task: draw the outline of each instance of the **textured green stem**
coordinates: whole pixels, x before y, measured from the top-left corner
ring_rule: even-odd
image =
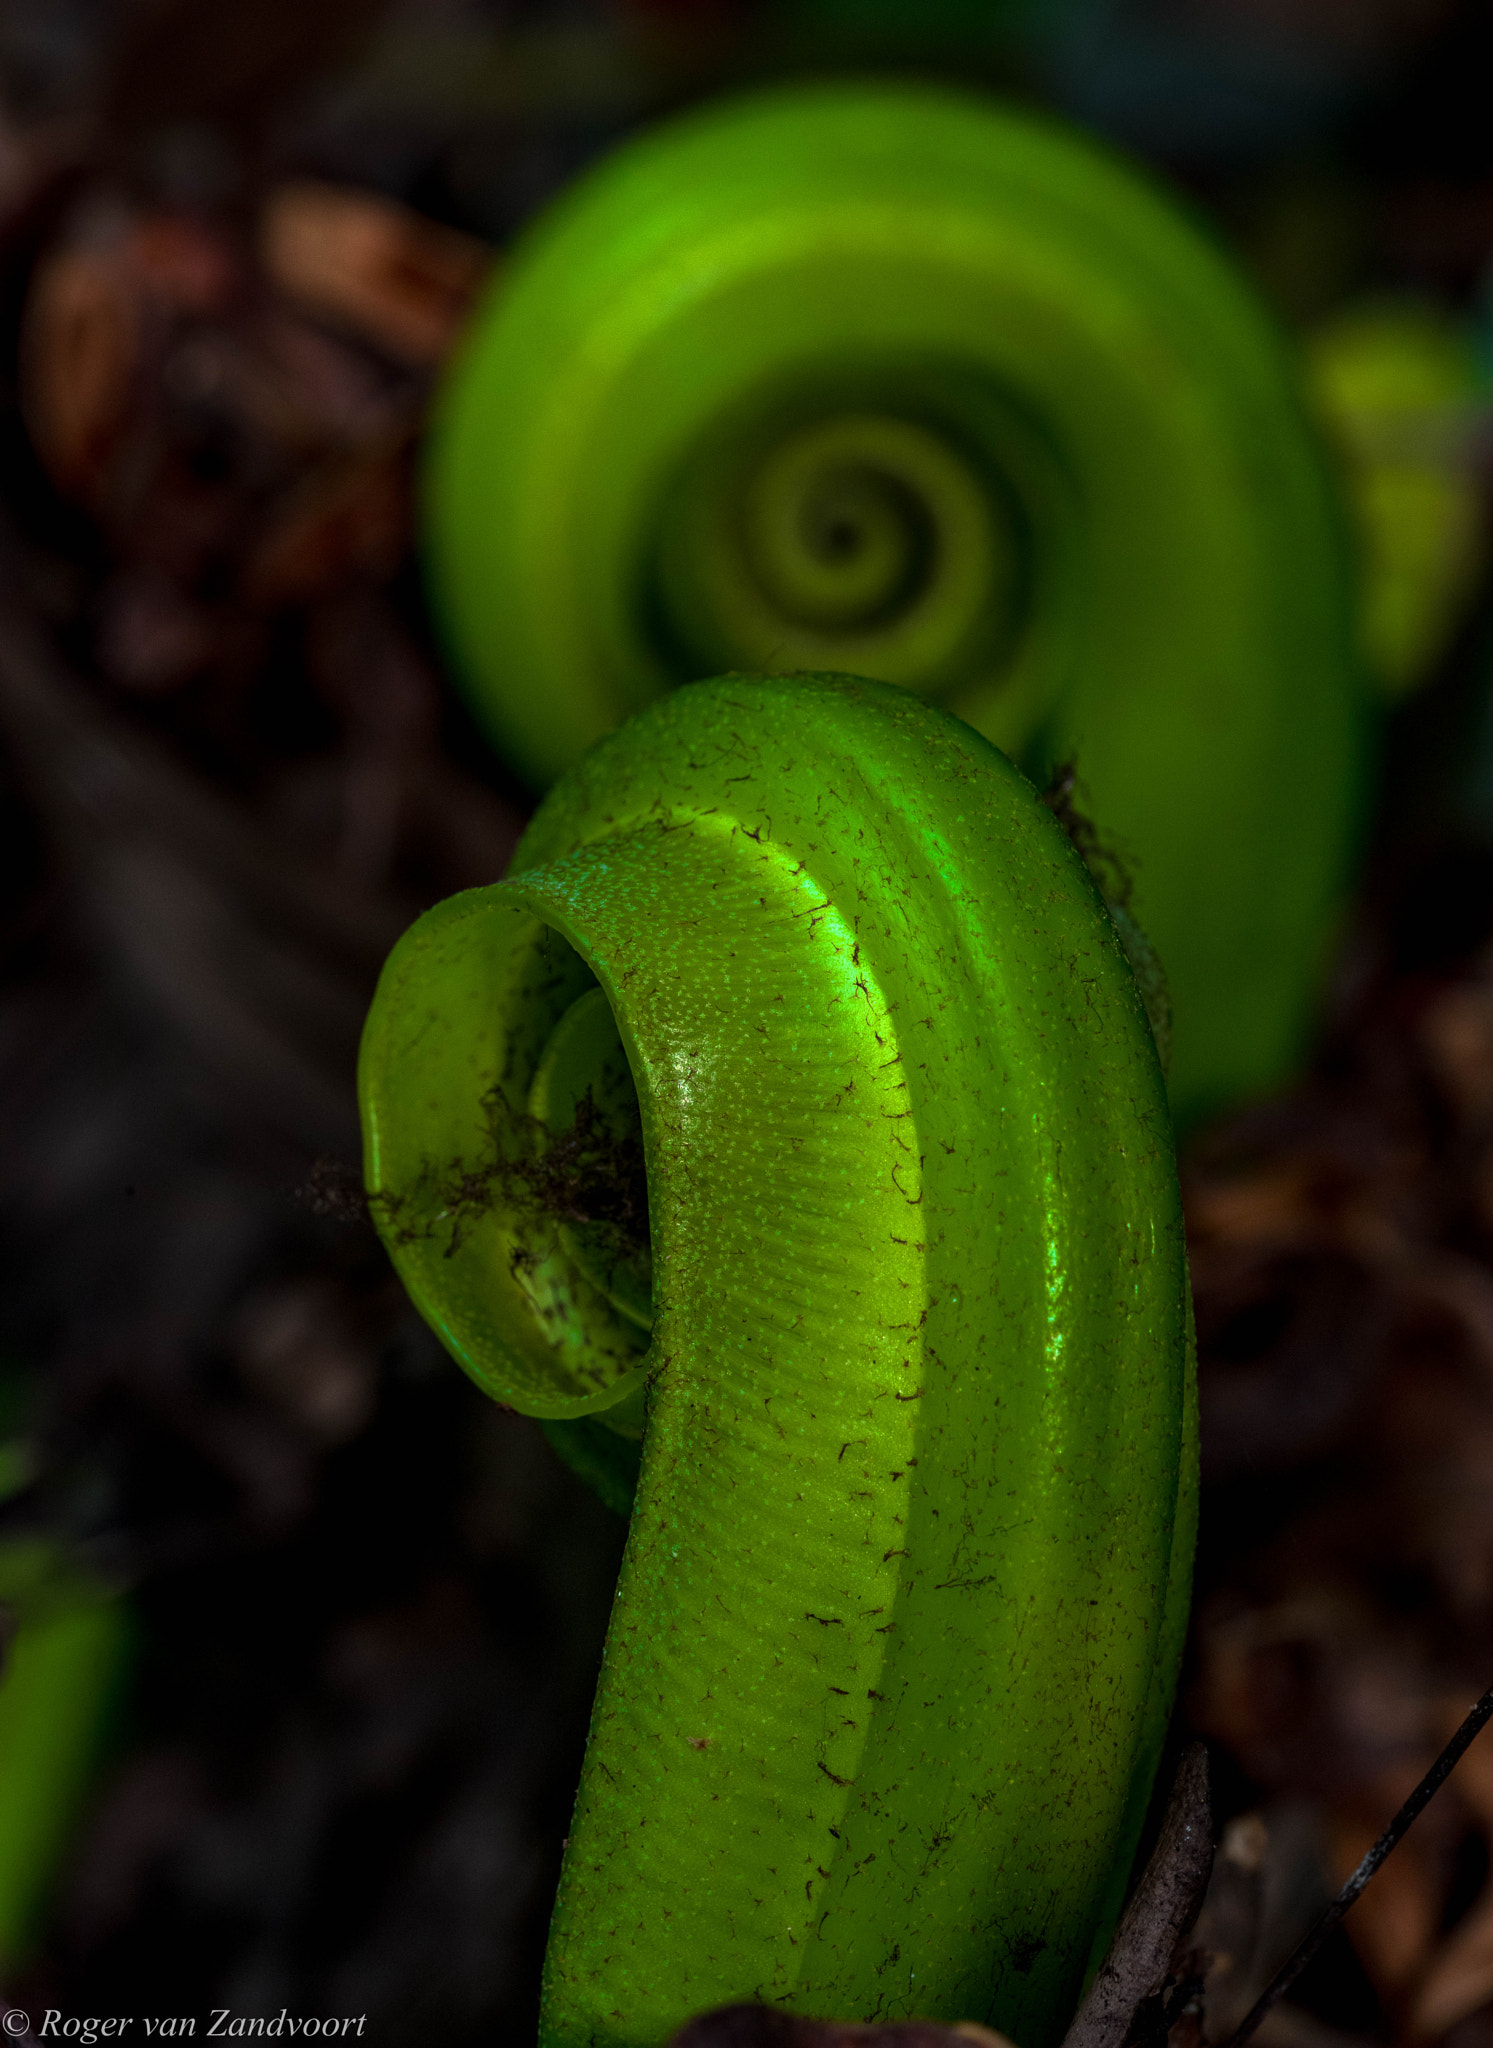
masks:
[[[1176,1023],[1173,1100],[1184,1116],[1276,1078],[1299,1046],[1344,872],[1359,770],[1359,704],[1345,548],[1325,467],[1299,405],[1288,351],[1224,258],[1170,203],[1112,157],[1053,124],[943,91],[890,85],[790,89],[689,116],[630,144],[579,184],[531,233],[473,326],[438,413],[427,481],[433,592],[473,703],[517,768],[541,787],[630,711],[702,673],[834,668],[893,681],[959,714],[1035,774],[1075,754],[1097,821],[1134,860],[1136,913],[1170,974]]]
[[[1032,2048],[1058,2033],[1128,1862],[1176,1679],[1190,1572],[1194,1457],[1185,1258],[1163,1083],[1132,977],[1087,873],[1028,783],[970,729],[899,691],[840,678],[730,679],[678,691],[594,751],[540,809],[507,882],[451,899],[418,922],[389,960],[366,1031],[361,1075],[373,1209],[407,1286],[456,1357],[492,1395],[543,1418],[593,1472],[610,1433],[616,1489],[646,1417],[635,1503],[550,1944],[541,2040],[557,2048],[653,2048],[695,2010],[753,1997],[805,2013],[990,2019]]]

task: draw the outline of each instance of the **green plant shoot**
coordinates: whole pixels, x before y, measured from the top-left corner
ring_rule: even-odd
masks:
[[[1295,358],[1223,254],[1164,195],[1107,152],[1052,122],[947,90],[885,83],[797,86],[688,115],[630,143],[574,187],[529,233],[474,322],[436,414],[428,471],[428,555],[436,607],[473,705],[518,771],[542,788],[629,713],[681,682],[724,671],[842,670],[891,681],[965,719],[1034,775],[1076,758],[1090,813],[1133,866],[1134,911],[1168,971],[1175,1016],[1172,1102],[1183,1119],[1277,1080],[1301,1048],[1347,867],[1360,772],[1362,702],[1348,548],[1327,465],[1297,393]]]
[[[1088,874],[1030,784],[977,733],[911,694],[869,681],[810,676],[715,679],[664,697],[572,768],[536,815],[506,882],[451,898],[418,921],[389,959],[366,1027],[361,1068],[368,1188],[382,1235],[413,1298],[456,1359],[490,1395],[538,1418],[615,1499],[637,1490],[549,1946],[541,2035],[545,2048],[654,2048],[694,2012],[737,1998],[846,2019],[979,2018],[1034,2048],[1056,2039],[1117,1910],[1171,1702],[1190,1585],[1196,1458],[1183,1230],[1163,1082],[1135,983]]]

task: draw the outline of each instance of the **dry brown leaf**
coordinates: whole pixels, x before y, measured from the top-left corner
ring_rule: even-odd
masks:
[[[82,212],[73,234],[41,262],[29,288],[20,338],[21,401],[34,446],[62,491],[91,500],[96,494],[133,400],[150,330],[178,317],[218,315],[229,304],[240,283],[240,269],[230,243],[212,227],[190,216],[162,210],[138,215],[102,194]]]
[[[1390,2010],[1400,2009],[1422,1979],[1438,1934],[1441,1904],[1441,1875],[1423,1837],[1412,1832],[1378,1871],[1343,1923],[1377,1992]],[[1347,1881],[1382,1830],[1354,1816],[1330,1814],[1326,1830],[1330,1866],[1337,1885]],[[1401,1798],[1414,1788],[1414,1774],[1404,1781]]]
[[[146,293],[175,313],[206,317],[224,312],[242,281],[236,253],[220,232],[191,215],[161,209],[143,213],[134,222],[120,249],[120,269],[135,278]]]
[[[1443,991],[1427,1008],[1420,1021],[1421,1037],[1435,1076],[1465,1118],[1483,1118],[1493,1109],[1493,991],[1476,985],[1458,984]]]
[[[491,252],[476,239],[422,217],[406,207],[378,195],[308,180],[284,185],[266,202],[261,225],[261,255],[267,274],[281,291],[307,308],[330,317],[409,363],[434,366],[446,354],[491,266]]]
[[[140,350],[140,317],[137,301],[112,254],[101,250],[63,248],[42,262],[28,296],[20,342],[20,379],[23,410],[33,443],[53,480],[65,493],[87,497],[98,487],[127,411]]]
[[[230,243],[204,221],[166,211],[136,215],[109,197],[98,195],[77,221],[75,234],[37,265],[20,328],[20,399],[36,450],[62,493],[95,501],[124,426],[139,400],[139,379],[153,340],[179,318],[221,314],[243,281]]]
[[[1454,1930],[1423,1979],[1408,2012],[1407,2032],[1412,2039],[1429,2040],[1440,2036],[1493,1999],[1493,1900],[1486,1900]]]
[[[1309,1176],[1300,1163],[1282,1169],[1214,1182],[1200,1182],[1189,1191],[1188,1220],[1193,1235],[1200,1240],[1265,1245],[1275,1241],[1298,1243],[1304,1228],[1315,1229],[1319,1220]]]
[[[1440,2036],[1493,1999],[1493,1888],[1485,1883],[1480,1897],[1439,1946],[1423,1975],[1407,2013],[1407,2032],[1412,2039],[1427,2040]],[[1456,1769],[1453,1782],[1460,1806],[1470,1810],[1486,1839],[1493,1839],[1493,1744],[1484,1732],[1472,1745]],[[1448,1700],[1442,1707],[1442,1727],[1448,1736],[1465,1710],[1460,1700]]]

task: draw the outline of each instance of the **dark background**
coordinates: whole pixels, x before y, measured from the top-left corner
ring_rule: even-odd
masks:
[[[754,79],[854,67],[958,77],[1059,109],[1139,154],[1210,220],[1303,341],[1341,309],[1406,297],[1435,311],[1493,378],[1493,7],[1470,0],[923,0],[514,0],[0,0],[0,1390],[18,1460],[0,1538],[41,1532],[130,1604],[136,1659],[34,1952],[5,1989],[31,2012],[367,2011],[370,2038],[442,2047],[532,2038],[540,1955],[623,1531],[552,1459],[533,1425],[490,1406],[454,1369],[406,1306],[359,1206],[353,1058],[381,958],[421,906],[502,871],[527,807],[443,675],[413,555],[411,471],[429,391],[473,293],[533,210],[620,137],[670,109]],[[1359,884],[1311,1072],[1280,1098],[1189,1139],[1187,1169],[1203,1374],[1206,1485],[1198,1612],[1178,1725],[1213,1741],[1224,1849],[1203,1933],[1216,1958],[1198,2028],[1219,2040],[1493,1674],[1493,611],[1473,575],[1415,689],[1389,712]],[[1493,1746],[1480,1746],[1264,2035],[1268,2048],[1346,2048],[1359,2039],[1493,2042]],[[1493,399],[1472,385],[1454,463],[1484,524]]]

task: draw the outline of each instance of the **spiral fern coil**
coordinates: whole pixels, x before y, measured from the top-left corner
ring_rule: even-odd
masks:
[[[705,682],[663,698],[572,768],[537,814],[506,882],[452,898],[416,923],[387,964],[365,1033],[361,1077],[372,1210],[408,1290],[455,1357],[490,1394],[534,1416],[632,1517],[550,1943],[541,2041],[549,2048],[654,2048],[694,2012],[737,1997],[841,2017],[989,2019],[1031,2048],[1055,2038],[1114,1915],[1165,1727],[1185,1624],[1196,1489],[1187,1281],[1171,1135],[1157,1057],[1121,946],[1079,859],[1028,783],[974,732],[912,696],[876,683],[806,676]]]
[[[836,669],[889,680],[958,714],[1040,779],[1074,756],[1093,816],[1133,869],[1134,911],[1169,972],[1175,1013],[1174,1107],[1185,1118],[1277,1079],[1301,1044],[1344,871],[1358,776],[1360,697],[1345,543],[1327,469],[1297,396],[1291,355],[1223,256],[1161,194],[1107,153],[1053,123],[932,87],[799,86],[686,116],[631,143],[583,180],[533,229],[474,324],[438,410],[428,470],[428,538],[434,598],[472,702],[515,767],[541,788],[629,713],[673,686],[713,672]]]

